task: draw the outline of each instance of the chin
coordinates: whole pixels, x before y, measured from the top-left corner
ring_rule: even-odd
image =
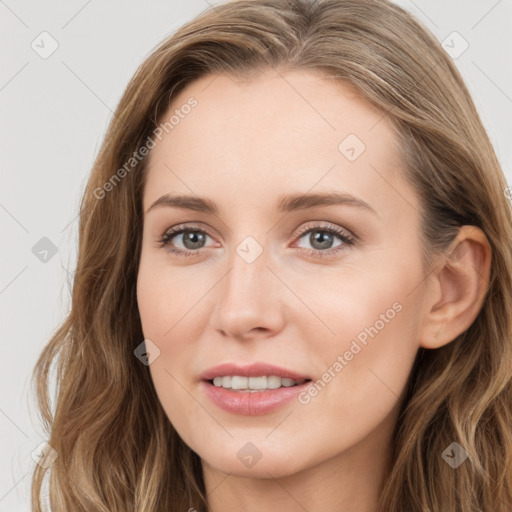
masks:
[[[263,479],[288,477],[296,473],[301,470],[297,465],[297,460],[292,467],[289,463],[289,461],[281,459],[274,455],[272,456],[263,457],[251,467],[246,466],[237,458],[216,458],[208,460],[202,459],[203,464],[205,463],[213,469],[234,477]]]
[[[235,476],[249,478],[277,478],[289,476],[306,469],[308,465],[307,461],[297,456],[300,449],[291,447],[286,450],[281,450],[274,444],[270,444],[256,448],[251,442],[243,443],[231,439],[232,443],[222,446],[223,450],[207,451],[209,453],[196,451],[199,455],[203,463],[218,471]],[[311,465],[315,465],[312,460]]]

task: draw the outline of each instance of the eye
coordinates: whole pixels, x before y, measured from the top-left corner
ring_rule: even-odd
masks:
[[[316,225],[303,228],[299,234],[299,240],[304,238],[313,248],[303,247],[308,255],[315,257],[321,257],[326,254],[330,255],[346,250],[355,244],[356,240],[354,236],[348,232],[336,226],[324,225]],[[333,247],[334,239],[338,238],[342,242]]]
[[[166,231],[159,241],[160,247],[166,247],[169,252],[182,256],[189,256],[198,255],[199,253],[198,249],[201,249],[207,238],[212,238],[205,231],[196,226],[190,225],[180,225]],[[181,237],[181,244],[185,247],[183,248],[176,247],[172,241],[175,237],[179,241]]]
[[[308,235],[307,241],[312,247],[311,249],[306,247],[299,247],[312,257],[321,257],[327,254],[330,255],[346,250],[356,244],[356,237],[345,230],[336,226],[317,224],[307,226],[301,230],[297,236],[299,240]],[[158,242],[159,247],[165,247],[170,252],[179,256],[196,256],[201,254],[200,249],[204,248],[207,238],[212,238],[206,231],[197,226],[191,225],[179,225],[166,231]],[[342,241],[339,244],[333,247],[334,239]],[[175,238],[182,247],[177,247],[174,241]]]

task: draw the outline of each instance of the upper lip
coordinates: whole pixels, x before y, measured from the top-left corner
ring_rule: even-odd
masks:
[[[211,368],[201,374],[200,379],[207,381],[219,376],[245,376],[249,377],[266,376],[276,376],[284,378],[289,378],[298,381],[307,380],[310,378],[300,374],[291,370],[267,363],[259,362],[243,366],[232,363],[224,363]]]

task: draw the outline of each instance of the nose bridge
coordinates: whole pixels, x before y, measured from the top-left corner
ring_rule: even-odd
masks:
[[[218,298],[215,310],[215,327],[235,337],[242,337],[251,330],[257,328],[276,329],[280,321],[280,317],[282,312],[279,306],[279,297],[278,292],[271,281],[276,279],[268,268],[270,251],[252,237],[246,237],[233,249],[229,259],[229,271],[220,285],[218,291]]]
[[[262,300],[266,288],[268,291],[268,275],[270,273],[267,267],[268,263],[268,252],[260,244],[258,252],[255,243],[249,240],[244,240],[234,249],[230,259],[230,271],[227,276],[222,295],[222,299],[228,302],[231,308],[240,307],[246,308],[249,304],[253,307]]]

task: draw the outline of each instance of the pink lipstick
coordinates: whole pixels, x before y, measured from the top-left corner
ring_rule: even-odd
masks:
[[[241,366],[230,363],[224,363],[208,370],[200,376],[202,389],[215,405],[227,412],[249,416],[266,414],[274,411],[293,400],[307,386],[311,380],[308,376],[277,366],[266,363],[257,363],[246,366]]]

